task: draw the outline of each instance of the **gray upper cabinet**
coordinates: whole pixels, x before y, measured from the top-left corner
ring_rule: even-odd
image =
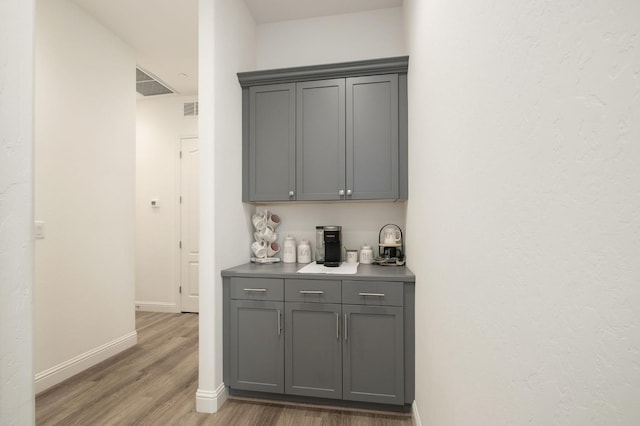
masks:
[[[347,164],[346,195],[348,199],[368,200],[377,199],[397,199],[399,192],[399,169],[398,122],[398,74],[390,74],[347,79],[346,110],[346,158]]]
[[[248,202],[304,200],[308,201],[407,199],[407,113],[406,74],[408,67],[408,56],[364,61],[241,73],[237,75],[243,88],[243,201]]]
[[[250,87],[249,92],[249,138],[248,167],[249,197],[251,201],[281,201],[293,199],[295,192],[295,84],[276,84],[272,85]]]
[[[340,79],[304,82],[296,85],[296,133],[297,200],[340,200],[339,189],[344,189],[346,184],[345,141],[345,79]]]

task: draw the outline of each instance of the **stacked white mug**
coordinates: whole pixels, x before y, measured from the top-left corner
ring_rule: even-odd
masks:
[[[275,257],[280,251],[280,247],[277,241],[279,236],[275,230],[280,225],[281,221],[279,216],[266,210],[261,212],[256,212],[252,217],[252,223],[255,229],[254,236],[254,241],[251,245],[251,251],[253,256],[258,259]]]

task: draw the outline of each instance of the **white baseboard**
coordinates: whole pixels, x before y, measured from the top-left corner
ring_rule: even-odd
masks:
[[[412,420],[414,425],[417,426],[422,426],[422,422],[419,413],[417,403],[414,399],[414,401],[412,405]]]
[[[77,356],[46,370],[40,372],[35,375],[34,385],[36,394],[45,390],[87,369],[92,366],[113,356],[137,344],[137,332],[134,331],[125,335]]]
[[[173,303],[158,302],[146,301],[135,301],[135,307],[136,311],[155,312],[175,313],[179,313],[180,309],[177,304]]]
[[[196,411],[204,413],[216,413],[228,398],[228,390],[224,384],[220,384],[220,386],[214,391],[198,389],[196,393]]]

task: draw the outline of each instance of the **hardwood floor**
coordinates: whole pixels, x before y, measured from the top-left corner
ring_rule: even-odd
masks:
[[[136,326],[138,333],[138,345],[103,362],[38,395],[36,399],[36,425],[269,425],[361,425],[408,426],[413,424],[407,415],[365,412],[338,408],[300,406],[269,402],[229,399],[216,414],[195,413],[195,396],[198,372],[198,314],[176,314],[136,312]]]

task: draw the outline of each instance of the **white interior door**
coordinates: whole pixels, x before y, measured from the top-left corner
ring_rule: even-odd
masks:
[[[181,176],[180,183],[180,240],[180,261],[181,267],[180,280],[181,312],[199,312],[199,306],[199,143],[198,138],[181,138],[180,172]]]

